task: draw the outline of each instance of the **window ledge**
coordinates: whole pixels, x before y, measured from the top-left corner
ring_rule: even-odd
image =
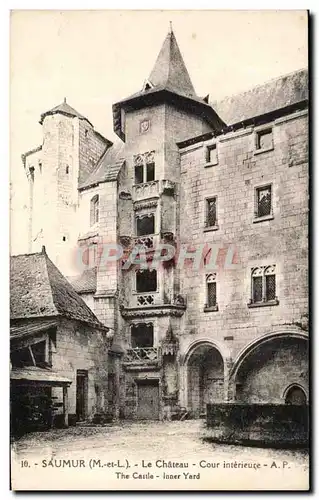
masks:
[[[204,308],[204,312],[216,312],[220,309],[218,309],[218,304],[217,304],[214,306],[209,307],[205,306]]]
[[[260,217],[257,217],[257,216],[253,219],[253,223],[257,223],[267,221],[272,220],[274,219],[274,215],[272,214],[269,215]]]
[[[207,168],[212,167],[218,165],[218,162],[207,162],[204,166],[204,168]]]
[[[254,151],[254,155],[256,155],[271,151],[275,150],[274,149],[274,146],[272,146],[268,148],[257,149]]]
[[[219,229],[219,225],[213,225],[215,226],[210,226],[204,227],[203,231],[205,232],[214,231],[218,230]]]
[[[255,308],[271,306],[279,305],[279,300],[277,299],[269,301],[262,302],[250,303],[247,304],[248,309],[249,308]]]

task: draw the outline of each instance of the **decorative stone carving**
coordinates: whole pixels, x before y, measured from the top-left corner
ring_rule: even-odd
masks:
[[[142,165],[145,163],[150,163],[154,162],[155,151],[153,149],[153,151],[142,153],[144,154],[138,154],[133,156],[133,160],[134,166]]]
[[[121,311],[122,316],[125,318],[143,318],[158,317],[167,316],[180,317],[184,314],[186,306],[168,305],[153,305],[146,308],[135,307],[133,308],[124,307]]]
[[[181,306],[186,306],[186,298],[183,296],[179,294],[176,294],[174,297],[174,305]]]
[[[168,355],[175,356],[177,353],[178,349],[178,345],[179,343],[177,337],[176,338],[174,334],[171,325],[169,325],[169,327],[166,333],[166,335],[162,341],[162,354],[163,356]]]
[[[123,191],[122,190],[119,194],[119,199],[126,200],[131,200],[132,198],[132,197],[131,193]]]
[[[162,232],[162,238],[164,243],[174,243],[174,233],[172,232]]]
[[[131,240],[133,239],[129,236],[122,235],[124,236],[120,236],[120,245],[121,243],[122,247],[127,248],[131,245]]]
[[[152,236],[141,236],[135,238],[135,245],[143,247],[146,251],[147,250],[154,248],[154,237]]]
[[[147,182],[133,185],[133,190],[134,200],[137,200],[151,198],[160,196],[159,195],[159,181],[157,180]]]
[[[166,195],[174,195],[175,193],[175,184],[173,181],[167,180],[162,180],[161,183],[161,192]]]
[[[149,361],[153,362],[159,358],[159,351],[157,347],[150,347],[146,348],[142,347],[138,347],[140,348],[135,348],[127,350],[124,360],[126,362],[141,362],[146,363]]]
[[[135,203],[133,207],[135,211],[143,209],[154,208],[156,208],[158,203],[158,200],[156,199],[149,199],[151,200],[133,202]]]

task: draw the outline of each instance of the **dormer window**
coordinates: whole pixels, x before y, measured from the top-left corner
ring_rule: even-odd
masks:
[[[98,222],[99,220],[99,195],[94,195],[90,202],[90,225],[92,226]]]
[[[153,87],[152,83],[148,80],[146,80],[143,85],[143,87],[142,91],[146,91],[152,89]]]

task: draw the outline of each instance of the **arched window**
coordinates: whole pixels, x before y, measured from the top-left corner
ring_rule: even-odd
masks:
[[[286,393],[285,398],[285,404],[298,405],[306,405],[307,403],[307,398],[305,392],[301,386],[297,385],[291,385],[293,386],[289,387]]]
[[[276,293],[276,265],[271,265],[269,266],[263,266],[256,268],[252,269],[252,293],[251,302],[256,304],[263,302],[272,302],[277,300]]]
[[[96,196],[93,196],[90,202],[90,224],[91,226],[98,222],[99,220],[99,195],[94,195]]]
[[[206,308],[210,308],[218,306],[217,305],[217,290],[216,277],[216,273],[212,273],[206,276],[206,294],[207,298],[206,303]]]

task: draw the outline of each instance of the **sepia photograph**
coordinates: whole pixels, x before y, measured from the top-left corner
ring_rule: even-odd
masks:
[[[10,427],[11,490],[24,491],[309,491],[309,427],[311,394],[309,388],[309,225],[308,110],[309,102],[308,59],[309,13],[305,10],[11,10],[10,19]]]

